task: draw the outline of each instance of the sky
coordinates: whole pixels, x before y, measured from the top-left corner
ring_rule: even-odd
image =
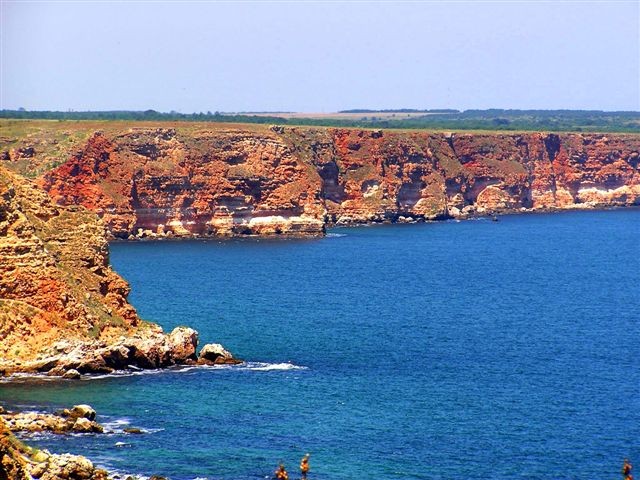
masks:
[[[34,1],[0,0],[0,109],[55,110],[147,110],[190,112],[288,111],[327,112],[356,108],[386,109],[401,108],[474,108],[640,110],[640,1],[415,1],[395,2],[333,1],[225,1]]]

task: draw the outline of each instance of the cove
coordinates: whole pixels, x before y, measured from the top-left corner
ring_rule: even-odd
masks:
[[[82,453],[109,469],[143,474],[158,473],[175,480],[268,478],[281,459],[294,475],[303,453],[311,452],[311,479],[557,478],[564,475],[585,478],[617,478],[623,457],[640,458],[636,440],[640,437],[638,291],[640,213],[639,209],[500,217],[499,223],[486,220],[335,229],[326,238],[311,240],[255,240],[116,243],[111,246],[111,264],[133,287],[130,299],[142,317],[160,323],[166,331],[183,324],[199,330],[202,342],[220,342],[248,363],[242,366],[190,369],[79,381],[0,385],[2,404],[43,409],[87,402],[96,408],[104,424],[141,426],[147,434],[61,437],[39,436],[29,442],[52,450]]]

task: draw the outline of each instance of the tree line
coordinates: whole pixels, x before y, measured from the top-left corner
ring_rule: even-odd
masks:
[[[412,109],[376,111],[363,110],[343,112],[364,114],[359,118],[291,118],[280,116],[276,112],[272,115],[244,113],[236,114],[216,112],[197,113],[159,112],[154,110],[134,111],[33,111],[19,110],[0,110],[0,118],[9,119],[44,119],[64,121],[91,120],[162,121],[206,122],[225,123],[249,123],[315,126],[375,128],[421,129],[470,130],[578,131],[619,132],[640,133],[640,112],[631,111],[561,110],[507,110],[497,109],[456,111],[458,110],[420,111]],[[412,113],[412,116],[388,116],[392,113]],[[384,117],[375,115],[384,112]]]

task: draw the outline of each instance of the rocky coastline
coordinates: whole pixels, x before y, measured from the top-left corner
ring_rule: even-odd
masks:
[[[183,235],[161,234],[150,231],[143,231],[125,238],[110,237],[109,243],[118,243],[160,241],[207,240],[219,240],[227,238],[293,239],[318,238],[325,237],[330,229],[346,228],[364,226],[387,225],[398,225],[432,223],[447,221],[459,221],[489,219],[494,220],[502,216],[521,215],[554,214],[566,212],[589,211],[607,211],[634,208],[640,208],[640,204],[633,204],[628,205],[580,204],[568,206],[562,209],[554,208],[529,208],[521,207],[516,209],[486,210],[470,212],[453,216],[448,214],[436,218],[426,219],[422,216],[402,215],[396,215],[389,218],[381,217],[363,220],[341,219],[335,222],[327,221],[324,231],[316,235],[246,234],[240,236],[222,237],[214,233],[188,233]]]
[[[198,351],[198,332],[181,326],[166,334],[158,325],[142,320],[127,299],[130,287],[109,265],[107,241],[255,236],[314,237],[324,235],[329,227],[384,223],[411,223],[519,213],[640,206],[640,136],[632,135],[525,133],[466,134],[323,128],[195,125],[184,126],[104,124],[100,130],[82,123],[73,127],[55,122],[38,125],[29,134],[0,138],[0,377],[35,373],[74,381],[89,375],[126,370],[241,363],[220,344],[206,344]],[[36,451],[17,440],[11,430],[44,428],[54,432],[101,432],[90,409],[73,409],[55,418],[0,412],[0,479],[108,479],[108,474],[83,457]]]
[[[164,333],[159,325],[141,320],[127,300],[129,285],[110,268],[108,261],[107,234],[103,224],[94,214],[79,206],[64,207],[53,204],[46,193],[27,180],[0,167],[0,310],[0,375],[19,373],[43,373],[70,378],[92,373],[107,373],[128,368],[153,369],[175,365],[214,362],[234,362],[233,357],[221,347],[204,346],[205,355],[197,358],[198,333],[187,327],[178,327],[168,334]]]
[[[108,430],[96,421],[97,413],[90,405],[76,405],[71,408],[52,413],[6,411],[0,406],[0,479],[5,480],[113,480],[116,476],[103,469],[97,467],[87,458],[79,455],[51,453],[47,450],[33,449],[18,439],[15,435],[47,432],[59,435],[78,434],[91,434],[118,433]],[[141,429],[129,427],[124,429],[119,433],[132,434],[144,434]],[[133,476],[117,474],[117,478],[123,478],[133,480]],[[151,476],[157,480],[161,480],[165,477]]]
[[[64,480],[68,479],[101,480],[110,480],[108,471],[94,467],[92,462],[83,456],[68,454],[53,454],[46,450],[40,450],[28,446],[15,437],[14,433],[25,432],[52,432],[57,434],[78,433],[103,433],[104,428],[95,421],[96,413],[89,405],[78,405],[70,409],[66,409],[58,414],[8,412],[0,407],[0,479],[5,480]]]
[[[178,327],[166,335],[158,325],[141,320],[127,300],[129,285],[110,268],[108,260],[107,233],[103,224],[95,214],[79,206],[62,207],[54,204],[47,194],[30,181],[0,167],[0,376],[6,378],[16,374],[44,374],[70,380],[81,378],[85,375],[112,373],[118,370],[163,368],[175,365],[205,365],[242,363],[219,344],[206,344],[197,355],[198,333],[189,327]],[[0,414],[0,480],[61,480],[70,479],[103,480],[108,478],[107,472],[95,468],[87,458],[68,454],[57,455],[27,447],[14,437],[12,431],[46,430],[58,433],[64,432],[99,433],[103,428],[95,422],[95,411],[79,406],[59,416],[5,413]]]

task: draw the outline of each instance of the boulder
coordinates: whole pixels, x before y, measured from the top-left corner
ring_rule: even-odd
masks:
[[[196,349],[198,341],[198,332],[193,329],[186,327],[176,327],[168,336],[168,346],[172,360],[176,363],[183,363],[189,360],[196,360]]]
[[[205,344],[199,353],[198,364],[208,365],[221,364],[237,364],[242,363],[242,360],[237,359],[220,344]]]
[[[72,430],[76,432],[83,433],[103,433],[103,427],[98,424],[97,423],[86,418],[80,417],[82,418],[77,418],[73,425]]]
[[[76,405],[69,411],[69,417],[74,418],[85,418],[91,421],[95,420],[96,416],[96,412],[91,406],[84,404]]]
[[[105,360],[100,356],[96,355],[92,355],[82,360],[78,366],[75,369],[82,373],[86,374],[95,373],[106,374],[113,373],[114,369],[107,366]]]
[[[162,336],[151,336],[147,338],[141,338],[133,340],[130,344],[131,358],[130,357],[131,364],[144,369],[155,369],[169,364],[168,359],[169,356]]]
[[[3,413],[0,418],[10,431],[17,432],[23,431],[34,432],[49,431],[54,433],[63,434],[68,432],[95,433],[104,433],[103,427],[95,421],[96,413],[94,409],[88,405],[77,405],[72,408],[61,411],[54,414],[29,412],[21,413]]]
[[[77,379],[81,378],[81,374],[76,370],[74,369],[70,369],[63,374],[62,377],[66,379]]]
[[[117,344],[108,347],[99,353],[100,354],[106,365],[111,368],[118,369],[124,369],[130,364],[130,349],[121,344]]]
[[[96,479],[96,470],[91,461],[81,456],[65,454],[59,455],[50,455],[46,462],[46,466],[36,464],[34,470],[37,469],[40,474],[40,480],[57,480],[72,479],[85,480]]]

